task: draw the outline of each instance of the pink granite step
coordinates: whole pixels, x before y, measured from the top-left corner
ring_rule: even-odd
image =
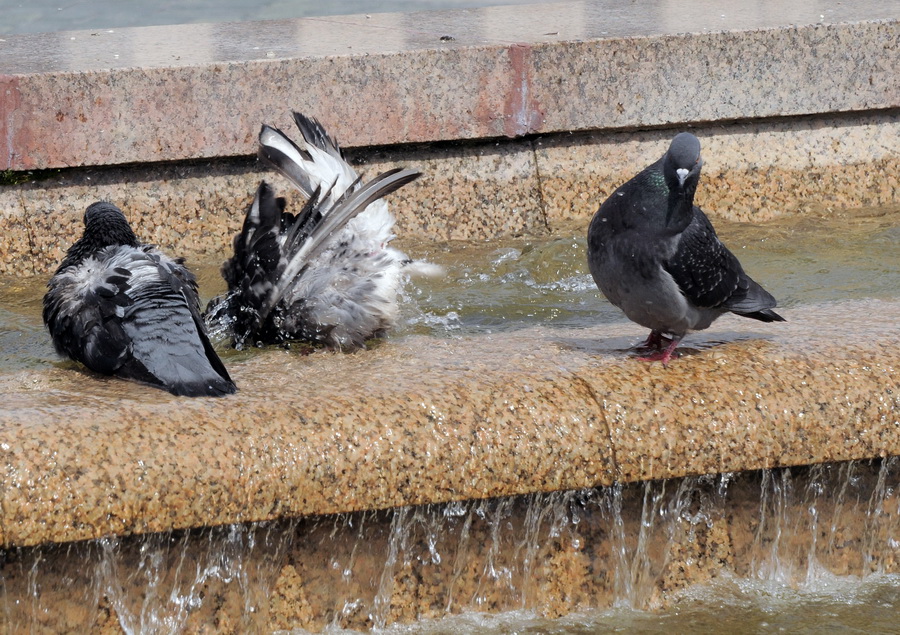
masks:
[[[822,7],[802,4],[772,12],[766,4],[714,0],[658,3],[650,13],[644,4],[608,0],[441,12],[334,17],[233,24],[190,25],[7,36],[0,45],[0,171],[251,155],[261,121],[287,126],[289,108],[317,114],[349,147],[522,136],[535,133],[613,129],[888,109],[900,107],[896,68],[900,67],[900,22],[892,4],[872,0]]]

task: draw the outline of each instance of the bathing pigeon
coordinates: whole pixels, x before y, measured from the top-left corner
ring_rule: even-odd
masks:
[[[82,237],[70,247],[60,266],[51,279],[43,303],[43,318],[58,353],[80,362],[93,371],[149,384],[183,396],[219,396],[234,393],[236,388],[206,335],[201,317],[196,280],[180,261],[167,257],[154,246],[140,243],[121,210],[109,202],[96,202],[88,207],[84,216],[85,229]]]
[[[308,200],[297,215],[285,211],[285,199],[276,197],[272,187],[263,180],[246,214],[242,229],[233,240],[234,255],[223,264],[222,273],[229,287],[226,294],[210,302],[205,318],[213,331],[231,334],[233,347],[240,349],[247,345],[280,344],[298,340],[342,350],[354,350],[363,346],[366,340],[382,334],[396,323],[398,315],[397,295],[404,275],[436,273],[432,264],[411,261],[406,255],[390,247],[394,220],[383,197],[420,176],[419,172],[407,169],[391,169],[365,184],[345,159],[337,143],[316,120],[294,112],[294,120],[303,138],[296,144],[280,130],[263,124],[259,137],[258,157],[286,177]]]
[[[668,363],[677,345],[688,331],[706,329],[721,314],[729,312],[767,322],[785,320],[771,309],[777,305],[774,297],[746,275],[738,260],[719,240],[708,218],[693,202],[702,164],[699,139],[686,131],[675,136],[664,156],[617,189],[601,206],[591,221],[588,232],[588,264],[596,284],[611,303],[622,309],[629,319],[652,330],[644,346],[658,351],[643,359]]]

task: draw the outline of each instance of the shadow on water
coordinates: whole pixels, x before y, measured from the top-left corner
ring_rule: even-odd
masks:
[[[556,337],[550,339],[562,349],[581,351],[593,356],[610,355],[638,358],[647,354],[648,350],[641,345],[646,341],[644,337],[630,337],[615,336],[604,338],[590,338]],[[762,333],[723,331],[710,336],[705,334],[692,335],[688,341],[689,345],[679,345],[674,357],[689,357],[725,344],[746,341],[755,341],[762,342],[772,339],[771,335]]]

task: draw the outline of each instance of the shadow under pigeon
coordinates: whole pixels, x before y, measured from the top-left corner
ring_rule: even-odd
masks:
[[[587,337],[581,338],[569,337],[555,338],[554,342],[564,350],[580,351],[593,356],[604,356],[636,359],[653,353],[655,349],[642,346],[645,338],[629,336],[614,336],[612,337],[593,338]],[[676,351],[675,359],[689,357],[720,347],[743,342],[764,342],[771,343],[775,338],[771,334],[759,333],[727,331],[715,333],[705,337],[700,334],[690,334],[691,339],[686,346],[682,344]]]

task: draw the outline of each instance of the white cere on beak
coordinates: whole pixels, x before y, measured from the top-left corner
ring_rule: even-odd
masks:
[[[676,170],[676,173],[679,181],[679,185],[683,186],[686,179],[689,173],[689,170],[684,168],[680,168]]]

